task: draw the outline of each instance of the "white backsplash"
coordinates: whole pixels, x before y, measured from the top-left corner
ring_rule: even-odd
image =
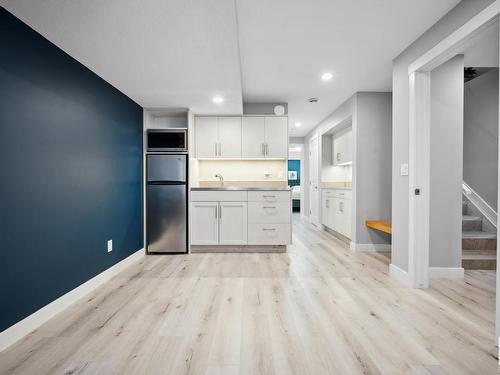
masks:
[[[226,181],[287,181],[287,162],[283,160],[198,160],[198,179],[201,181],[216,181],[215,174],[221,174]]]
[[[352,181],[352,165],[342,166],[334,166],[330,165],[322,167],[322,177],[321,181]]]

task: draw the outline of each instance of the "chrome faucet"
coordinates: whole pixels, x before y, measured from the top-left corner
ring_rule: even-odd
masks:
[[[222,186],[223,184],[224,186],[224,180],[222,175],[220,174],[216,174],[215,177],[218,178]]]

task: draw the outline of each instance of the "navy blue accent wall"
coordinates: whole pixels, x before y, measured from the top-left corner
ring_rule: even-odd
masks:
[[[7,328],[143,247],[142,206],[142,108],[5,10],[0,8],[0,256],[0,331]],[[108,239],[113,239],[113,252],[107,253],[106,244]]]
[[[301,172],[300,167],[300,160],[288,160],[288,171],[297,171],[297,180],[288,180],[289,187],[290,186],[300,185]]]

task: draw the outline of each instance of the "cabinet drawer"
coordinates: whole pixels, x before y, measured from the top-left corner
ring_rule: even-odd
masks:
[[[196,201],[208,202],[219,201],[229,202],[236,201],[247,201],[247,191],[191,191],[191,201],[195,202]]]
[[[291,243],[291,228],[290,224],[248,224],[248,245],[285,245]]]
[[[262,202],[248,202],[248,219],[249,223],[290,223],[290,218],[291,214],[290,209],[290,202],[289,201],[285,202],[276,202],[272,203]]]
[[[324,197],[334,197],[344,199],[352,199],[352,190],[344,189],[329,189],[327,190],[323,190],[322,195]]]
[[[291,195],[290,191],[248,191],[248,201],[259,202],[289,202],[291,199]]]

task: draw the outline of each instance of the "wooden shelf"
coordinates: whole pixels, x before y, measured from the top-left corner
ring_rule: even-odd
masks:
[[[392,234],[392,224],[390,221],[384,220],[366,220],[366,226],[383,232],[385,233]]]

